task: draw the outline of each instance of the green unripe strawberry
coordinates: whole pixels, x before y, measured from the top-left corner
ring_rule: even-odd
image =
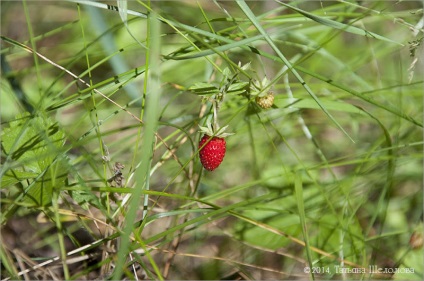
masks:
[[[255,100],[256,102],[261,108],[266,109],[270,108],[273,106],[274,102],[274,96],[273,92],[269,91],[266,95],[262,96],[257,96]]]

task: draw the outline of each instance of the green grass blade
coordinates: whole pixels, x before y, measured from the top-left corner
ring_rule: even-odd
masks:
[[[141,196],[143,192],[143,187],[150,177],[150,167],[152,159],[153,148],[158,121],[158,115],[160,111],[159,104],[161,94],[160,69],[160,30],[159,23],[153,13],[149,19],[151,39],[149,47],[150,51],[149,64],[149,79],[146,100],[146,107],[144,119],[145,123],[143,138],[141,149],[143,153],[140,160],[141,164],[140,168],[136,173],[136,180],[137,184],[135,187],[126,217],[125,225],[123,231],[121,242],[121,247],[118,252],[118,259],[113,276],[115,280],[120,279],[129,249],[129,238],[134,229],[133,227],[140,204]],[[162,280],[160,272],[156,272],[160,280]],[[152,264],[155,261],[151,260]]]
[[[313,268],[313,263],[310,245],[308,232],[306,222],[306,218],[303,193],[303,188],[301,176],[298,172],[295,175],[295,191],[296,199],[299,215],[300,222],[303,236],[305,244],[305,250],[306,250],[309,267],[311,269]],[[312,280],[315,280],[315,275],[312,269],[311,271],[310,269],[310,273]]]

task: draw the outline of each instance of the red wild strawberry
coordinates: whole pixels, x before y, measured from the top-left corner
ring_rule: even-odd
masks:
[[[201,163],[206,170],[212,171],[216,169],[222,162],[224,158],[226,151],[226,142],[224,138],[214,137],[205,134],[201,139],[199,143],[199,146],[201,149],[199,153]],[[206,143],[205,147],[203,145]],[[211,140],[208,142],[206,141]]]
[[[214,129],[208,120],[206,127],[199,126],[202,132],[204,133],[199,143],[199,154],[200,160],[203,166],[206,170],[211,171],[215,170],[222,162],[224,158],[226,151],[226,142],[224,138],[225,137],[233,134],[231,133],[224,133],[225,129],[229,126],[226,126],[220,129],[215,121]]]

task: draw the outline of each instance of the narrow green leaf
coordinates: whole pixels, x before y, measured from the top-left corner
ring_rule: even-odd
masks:
[[[280,4],[294,11],[295,11],[312,20],[323,25],[329,26],[329,27],[342,30],[350,33],[377,39],[393,43],[403,46],[403,44],[399,43],[377,34],[369,31],[346,24],[342,23],[326,18],[315,15],[300,9],[287,4],[280,1],[276,1]]]

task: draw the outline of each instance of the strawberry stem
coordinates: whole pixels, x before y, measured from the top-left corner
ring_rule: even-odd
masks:
[[[215,101],[213,103],[213,120],[214,118],[213,125],[213,129],[215,129],[219,128],[218,122],[217,111],[217,103],[219,102]]]

